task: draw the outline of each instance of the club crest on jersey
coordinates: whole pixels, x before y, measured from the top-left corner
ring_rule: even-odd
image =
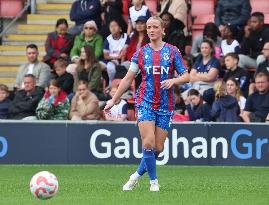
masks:
[[[160,75],[164,74],[168,74],[169,72],[169,67],[159,66],[147,66],[149,67],[145,67],[147,74]]]
[[[169,53],[164,53],[163,59],[167,61],[168,59],[169,61],[170,56],[169,58]]]

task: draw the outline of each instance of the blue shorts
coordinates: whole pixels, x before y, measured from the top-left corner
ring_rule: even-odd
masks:
[[[170,127],[172,120],[172,118],[173,114],[169,113],[162,112],[154,110],[140,106],[138,108],[137,106],[137,111],[136,116],[137,114],[137,119],[138,123],[144,121],[155,121],[155,126],[159,127],[164,130],[168,131],[168,130]]]

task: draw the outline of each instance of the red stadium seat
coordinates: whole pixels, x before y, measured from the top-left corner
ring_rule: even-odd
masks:
[[[267,14],[265,14],[264,22],[265,24],[269,24],[269,13]]]
[[[19,13],[23,8],[23,2],[25,1],[19,0],[0,0],[0,16],[5,17],[14,17],[19,14]]]
[[[215,16],[214,14],[211,14],[207,15],[200,15],[195,18],[192,26],[192,29],[197,29],[195,30],[199,29],[197,30],[203,29],[205,24],[210,22],[214,22],[214,18]]]
[[[151,13],[154,14],[157,12],[157,0],[144,0],[145,3],[148,7]]]
[[[252,9],[252,13],[255,12],[259,11],[260,12],[264,13],[265,14],[269,14],[269,1],[267,0],[250,0],[250,2]]]
[[[192,16],[195,17],[201,15],[212,14],[216,13],[214,11],[215,5],[215,1],[213,0],[192,0],[191,13]]]

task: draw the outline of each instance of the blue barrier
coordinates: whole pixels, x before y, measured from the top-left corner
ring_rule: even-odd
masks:
[[[124,122],[120,123],[96,121],[90,122],[52,121],[34,121],[30,122],[20,121],[0,121],[0,164],[101,164],[137,164],[141,155],[141,141],[136,123],[130,122]],[[266,124],[243,124],[239,123],[235,124],[219,123],[173,123],[169,132],[169,137],[165,143],[165,147],[158,160],[157,164],[200,165],[220,165],[269,166],[269,126]]]

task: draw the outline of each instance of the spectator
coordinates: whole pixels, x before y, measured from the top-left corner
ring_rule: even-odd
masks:
[[[215,57],[214,56],[214,42],[208,39],[203,40],[203,41],[201,45],[201,56],[198,57],[193,66],[193,67],[190,72],[190,81],[192,84],[192,88],[198,90],[202,95],[205,90],[206,90],[210,88],[213,88],[214,83],[217,79],[220,68],[221,68],[219,60]],[[183,96],[184,99],[186,99],[186,95],[187,91],[184,91]]]
[[[244,110],[246,102],[246,98],[241,94],[239,81],[234,78],[228,78],[228,80],[226,82],[226,87],[227,95],[228,95],[232,96],[236,98],[240,108],[241,112]]]
[[[17,119],[30,120],[34,120],[36,119],[35,112],[37,106],[39,102],[42,98],[44,91],[45,90],[41,87],[36,86],[36,79],[34,75],[32,74],[26,74],[24,77],[23,84],[24,82],[24,88],[19,90],[15,93],[15,95],[14,99],[10,104],[8,112],[9,112],[9,119]]]
[[[98,120],[100,117],[100,112],[98,104],[98,100],[96,96],[88,89],[88,83],[85,81],[79,81],[75,96],[74,96],[72,100],[70,112],[69,117],[72,120]]]
[[[229,53],[224,56],[224,58],[225,66],[227,70],[223,79],[226,83],[229,78],[233,78],[237,80],[239,82],[240,86],[240,90],[243,92],[245,96],[247,96],[249,83],[249,77],[248,72],[244,69],[238,66],[239,58],[237,54],[235,53]]]
[[[164,12],[161,16],[162,19],[164,23],[165,33],[163,40],[166,42],[175,46],[179,49],[183,56],[184,54],[185,56],[185,50],[186,40],[187,40],[184,34],[183,30],[185,26],[182,21],[175,19],[172,14],[168,13],[169,12]]]
[[[265,59],[265,61],[259,64],[255,74],[256,76],[259,72],[263,72],[268,74],[269,76],[269,42],[268,42],[264,44],[263,49],[262,51]]]
[[[72,35],[68,33],[67,34],[68,24],[66,19],[58,19],[56,23],[56,31],[49,33],[45,44],[46,54],[43,59],[43,61],[47,64],[53,69],[53,65],[56,60],[60,58],[65,58],[63,59],[69,60],[70,58],[70,52],[72,48],[74,39],[73,35]]]
[[[224,30],[224,38],[221,42],[221,46],[222,56],[224,56],[228,53],[239,53],[240,51],[240,46],[238,42],[235,38],[235,27],[230,25],[231,26],[227,25]]]
[[[187,15],[188,9],[187,5],[186,0],[161,0],[160,3],[160,11],[159,15],[162,16],[163,14],[168,12],[169,13],[176,19],[180,21],[184,24],[185,29],[184,30],[184,35],[187,35],[187,28],[186,30],[187,22]]]
[[[144,0],[132,0],[133,7],[132,5],[129,9],[129,15],[128,26],[127,33],[129,37],[135,27],[135,23],[138,17],[141,16],[146,16],[148,19],[151,15],[149,9],[145,4],[144,6]]]
[[[269,77],[266,73],[260,72],[255,77],[255,86],[257,91],[256,91],[247,98],[246,105],[242,115],[244,122],[269,122],[269,90]]]
[[[175,107],[174,111],[180,114],[185,115],[186,107],[185,103],[182,97],[181,98],[181,94],[180,90],[178,86],[176,86],[174,87],[175,103]]]
[[[9,95],[9,91],[7,86],[3,84],[0,84],[0,119],[7,119],[8,117],[8,110],[10,102]]]
[[[90,45],[93,47],[95,52],[95,56],[98,60],[100,56],[101,56],[103,48],[103,41],[102,36],[101,36],[96,32],[98,31],[96,23],[93,21],[87,21],[84,25],[83,32],[75,37],[75,39],[73,47],[71,51],[71,60],[76,63],[78,63],[80,54],[81,48],[86,45]]]
[[[200,54],[200,50],[201,44],[203,41],[204,40],[209,38],[209,39],[213,40],[213,41],[215,45],[215,51],[217,51],[217,53],[216,57],[219,57],[221,53],[221,44],[222,38],[220,37],[220,33],[217,26],[214,23],[210,22],[206,24],[205,24],[202,35],[198,35],[194,40],[192,46],[191,53],[193,57],[197,58]]]
[[[101,7],[100,0],[78,0],[74,2],[73,3],[70,12],[70,20],[75,22],[75,26],[69,29],[69,33],[73,34],[71,35],[76,35],[80,34],[83,29],[83,24],[85,27],[85,23],[89,21],[94,21],[99,29],[101,28]]]
[[[110,34],[109,27],[110,22],[115,19],[119,22],[124,32],[127,32],[127,26],[126,22],[123,17],[122,14],[123,5],[122,0],[103,0],[102,3],[103,11],[101,15],[102,21],[102,28],[100,33],[104,38],[108,36]]]
[[[242,33],[243,29],[247,22],[250,16],[251,10],[251,6],[249,0],[218,0],[216,5],[215,18],[215,23],[219,28],[219,30],[223,30],[226,24],[227,25],[231,25],[235,27],[237,31],[236,32],[240,37],[240,32]]]
[[[38,47],[34,44],[28,44],[26,48],[26,54],[28,61],[28,62],[20,66],[19,70],[18,71],[15,84],[15,88],[18,89],[23,89],[24,87],[24,82],[23,84],[24,76],[27,74],[31,74],[35,76],[36,85],[44,88],[47,86],[51,76],[50,71],[50,67],[46,64],[42,62],[38,61],[38,54],[39,56]]]
[[[59,59],[55,61],[54,66],[56,74],[55,75],[53,78],[57,80],[57,83],[61,89],[67,93],[68,95],[72,93],[73,91],[74,80],[73,75],[67,72],[66,73],[66,68],[68,64],[64,59]]]
[[[122,99],[117,100],[114,105],[109,111],[110,112],[105,112],[105,118],[106,120],[115,121],[125,121],[127,120],[127,116],[128,106],[126,101]],[[118,86],[113,84],[111,88],[110,93],[110,94],[112,98],[115,94],[118,88]]]
[[[81,55],[80,60],[77,66],[75,75],[75,83],[74,90],[77,90],[78,82],[82,80],[88,82],[89,88],[100,100],[104,100],[103,88],[103,84],[101,71],[100,64],[95,57],[93,47],[89,45],[87,45],[81,48]]]
[[[60,87],[55,79],[51,79],[48,89],[45,93],[44,96],[41,101],[40,101],[36,110],[36,113],[37,119],[44,120],[67,120],[70,107],[69,101],[68,100],[67,95]]]
[[[145,16],[139,16],[136,21],[135,24],[135,26],[134,33],[130,39],[130,43],[127,49],[127,52],[126,57],[127,61],[131,62],[131,59],[137,50],[142,47],[148,43],[149,43],[149,40],[146,29],[146,25],[147,17]],[[126,67],[129,68],[129,67],[130,66]]]
[[[246,32],[243,39],[241,43],[241,53],[239,56],[239,66],[243,68],[257,68],[258,65],[265,60],[264,57],[261,52],[265,43],[269,41],[269,28],[264,25],[264,14],[260,12],[256,12],[251,15],[250,30],[250,32]]]
[[[203,102],[203,99],[198,90],[194,89],[190,89],[188,92],[188,98],[186,102],[187,113],[188,113],[190,121],[209,121],[210,119],[210,112],[211,108],[210,108],[209,104]]]
[[[240,122],[240,118],[239,116],[240,112],[240,108],[239,106],[236,98],[230,95],[226,95],[226,86],[224,81],[217,81],[214,86],[215,96],[215,100],[213,103],[211,111],[211,116],[214,121],[221,122]]]
[[[115,76],[116,72],[116,66],[120,64],[125,61],[127,48],[129,43],[129,38],[126,33],[123,33],[122,29],[118,22],[114,20],[110,22],[110,30],[111,34],[106,38],[104,45],[103,56],[104,54],[104,60],[106,60],[102,62],[106,65],[107,72],[109,77],[109,84],[111,87],[111,83]]]

